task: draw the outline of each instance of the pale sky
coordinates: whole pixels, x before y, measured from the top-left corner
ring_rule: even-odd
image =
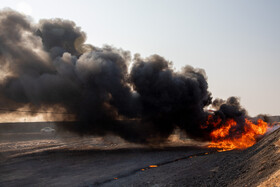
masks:
[[[42,18],[60,18],[72,20],[87,33],[87,43],[100,47],[105,44],[128,50],[133,54],[139,52],[143,58],[156,53],[173,62],[176,69],[188,64],[197,67],[205,69],[208,76],[209,90],[213,96],[225,99],[231,96],[237,96],[241,98],[241,103],[248,111],[250,115],[265,114],[280,115],[280,23],[280,1],[276,0],[158,0],[82,0],[78,1],[64,0],[50,0],[46,1],[30,0],[21,1],[13,0],[1,0],[0,8],[9,7],[30,15],[36,23]]]

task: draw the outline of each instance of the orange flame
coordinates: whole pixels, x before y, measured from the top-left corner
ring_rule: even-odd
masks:
[[[159,167],[157,165],[149,165],[150,169],[151,168]]]
[[[227,151],[235,149],[245,149],[252,146],[256,143],[257,139],[258,136],[263,135],[267,132],[268,124],[262,120],[260,119],[258,120],[256,124],[255,124],[251,121],[247,119],[245,119],[244,127],[242,128],[245,128],[241,131],[236,130],[237,124],[236,120],[230,119],[226,120],[225,124],[221,124],[221,119],[219,118],[215,120],[214,120],[212,115],[209,115],[206,124],[206,126],[202,126],[202,128],[206,128],[210,123],[213,127],[220,127],[210,132],[210,136],[212,140],[210,144],[207,146],[210,148],[216,148],[220,151],[219,152],[223,151]]]

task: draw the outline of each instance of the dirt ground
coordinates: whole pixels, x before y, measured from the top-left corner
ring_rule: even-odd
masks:
[[[186,140],[182,141],[175,139],[164,145],[155,147],[151,147],[129,144],[117,138],[108,136],[104,138],[98,137],[79,137],[69,134],[59,135],[55,133],[42,133],[35,129],[25,131],[21,131],[19,127],[17,132],[14,131],[4,130],[0,128],[0,186],[280,186],[280,129],[276,130],[262,139],[255,146],[243,151],[238,151],[218,152],[212,149],[208,149],[202,144]],[[50,123],[45,125],[53,127]]]

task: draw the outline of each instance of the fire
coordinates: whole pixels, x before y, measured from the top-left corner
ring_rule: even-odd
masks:
[[[211,143],[207,146],[210,148],[216,148],[220,150],[218,151],[227,151],[235,149],[245,149],[252,146],[256,143],[257,139],[258,136],[263,135],[267,132],[268,124],[262,120],[260,119],[258,120],[256,124],[249,120],[245,118],[244,126],[240,127],[237,122],[233,119],[227,119],[224,123],[220,118],[214,119],[213,115],[209,115],[205,126],[201,126],[201,128],[207,128],[207,126],[211,125],[214,129],[210,134],[211,139],[212,139]]]
[[[157,165],[149,165],[150,169],[151,168],[159,167]]]

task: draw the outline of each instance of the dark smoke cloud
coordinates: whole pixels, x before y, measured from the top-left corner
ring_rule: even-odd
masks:
[[[236,97],[230,97],[226,100],[223,100],[218,98],[213,101],[211,106],[217,110],[216,113],[217,113],[224,119],[232,118],[231,119],[245,118],[246,115],[247,117],[247,111],[242,107],[240,103],[240,99]]]
[[[82,134],[97,134],[102,135],[108,133],[116,134],[129,141],[145,143],[155,143],[163,141],[178,127],[184,131],[192,138],[209,139],[209,129],[200,128],[209,114],[203,109],[211,103],[211,95],[208,89],[207,78],[204,70],[186,66],[179,72],[174,71],[172,63],[157,55],[153,55],[147,58],[142,58],[137,53],[132,60],[129,52],[109,46],[100,48],[84,43],[87,35],[71,21],[59,19],[42,20],[37,24],[33,23],[26,17],[14,11],[5,9],[0,12],[0,56],[1,74],[5,74],[4,78],[0,79],[0,106],[16,109],[25,106],[35,111],[56,106],[64,108],[67,112],[75,114],[77,122],[72,126],[66,126],[67,129]],[[213,105],[218,109],[217,114],[223,118],[231,117],[236,119],[247,114],[241,107],[238,100],[232,97],[225,101],[214,101]],[[132,61],[131,71],[127,70]]]
[[[51,53],[51,56],[54,57],[61,55],[65,52],[68,52],[72,54],[77,56],[82,54],[82,44],[85,42],[86,38],[86,33],[82,32],[80,28],[76,26],[74,22],[66,20],[58,19],[53,19],[51,20],[40,20],[36,34],[42,38],[43,45],[45,50]]]
[[[216,98],[211,104],[212,108],[216,110],[218,110],[222,104],[224,104],[226,101],[222,99],[218,98]]]
[[[141,115],[142,123],[151,123],[151,125],[155,130],[152,136],[166,137],[170,135],[176,126],[177,126],[186,131],[190,136],[199,137],[201,134],[198,122],[199,123],[204,119],[205,115],[203,108],[210,103],[211,99],[210,94],[207,90],[208,86],[205,73],[202,69],[195,69],[190,66],[183,68],[181,72],[174,72],[172,68],[172,64],[156,54],[146,59],[142,59],[137,55],[134,60],[134,62],[130,76],[134,89],[139,95],[142,106]]]

